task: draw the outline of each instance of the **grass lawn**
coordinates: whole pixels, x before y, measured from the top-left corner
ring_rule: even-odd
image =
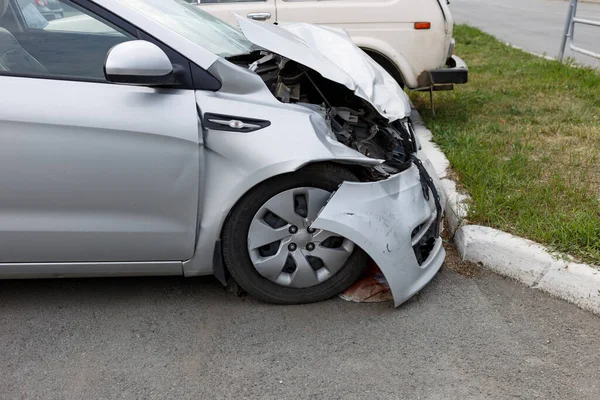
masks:
[[[540,58],[510,47],[477,29],[461,25],[455,27],[456,53],[467,62],[470,71],[469,84],[456,86],[453,92],[434,93],[437,118],[433,119],[429,106],[428,94],[412,93],[411,98],[423,116],[434,137],[449,159],[459,181],[472,196],[468,219],[473,223],[489,226],[540,242],[555,250],[567,253],[585,262],[600,265],[600,71],[572,67]]]

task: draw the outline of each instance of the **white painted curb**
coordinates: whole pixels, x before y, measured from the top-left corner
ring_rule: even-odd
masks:
[[[540,244],[488,227],[467,224],[468,196],[457,191],[455,182],[448,178],[447,170],[450,163],[437,145],[432,142],[432,133],[425,126],[419,113],[413,108],[412,117],[416,134],[425,155],[431,162],[440,179],[447,202],[445,210],[448,227],[452,234],[458,250],[464,260],[476,263],[497,273],[514,279],[534,288],[539,289],[575,304],[584,309],[600,315],[600,270],[584,264],[576,264],[554,254]]]

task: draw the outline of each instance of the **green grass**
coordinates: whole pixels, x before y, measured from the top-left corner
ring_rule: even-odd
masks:
[[[465,26],[456,26],[455,33],[457,44],[456,53],[466,61],[470,69],[469,84],[456,86],[454,92],[438,92],[434,94],[437,118],[433,118],[429,106],[428,94],[414,93],[410,95],[434,135],[434,139],[447,155],[459,181],[472,196],[468,219],[473,223],[486,225],[540,242],[555,250],[569,254],[585,262],[600,265],[600,73],[591,69],[579,68],[539,58],[508,46],[477,29]]]

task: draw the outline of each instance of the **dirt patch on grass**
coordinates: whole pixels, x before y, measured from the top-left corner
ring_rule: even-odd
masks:
[[[457,273],[463,276],[469,277],[473,277],[478,276],[482,274],[482,268],[475,264],[461,259],[459,254],[453,243],[447,243],[445,247],[446,247],[447,255],[444,263],[444,267]]]
[[[474,277],[482,274],[483,272],[482,268],[476,264],[471,262],[462,260],[462,259],[448,231],[446,229],[443,233],[444,247],[446,251],[446,258],[444,262],[444,267],[466,277]]]

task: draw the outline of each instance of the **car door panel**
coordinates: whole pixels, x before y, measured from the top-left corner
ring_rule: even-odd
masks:
[[[197,4],[204,10],[212,14],[218,18],[236,27],[237,24],[234,13],[246,17],[254,17],[267,22],[275,22],[277,19],[275,0],[254,1],[238,0],[197,0]]]
[[[185,260],[193,255],[196,233],[201,143],[195,99],[193,90],[163,89],[96,83],[0,76],[0,195],[0,262],[72,262]]]
[[[392,13],[389,12],[398,10],[397,4],[405,0],[276,0],[276,4],[278,13],[277,17],[278,21],[287,22],[304,22],[349,28],[353,24],[377,24],[396,23],[405,20],[404,16],[396,12]],[[409,6],[416,7],[412,2]]]

